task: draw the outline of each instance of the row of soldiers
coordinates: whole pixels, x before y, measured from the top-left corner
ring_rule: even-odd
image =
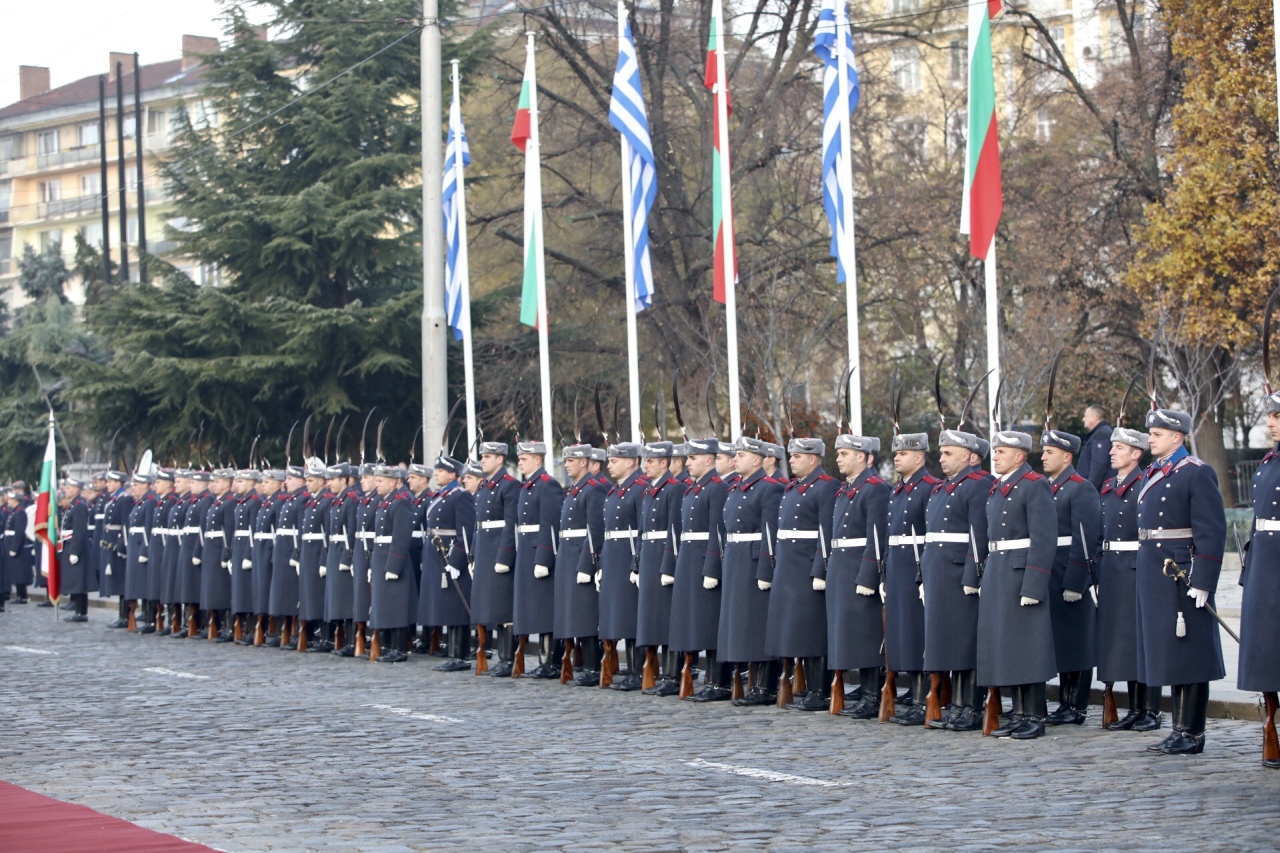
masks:
[[[1203,751],[1209,683],[1226,675],[1212,602],[1225,546],[1226,522],[1215,473],[1184,447],[1193,424],[1185,412],[1152,408],[1144,432],[1117,426],[1110,434],[1111,476],[1100,490],[1073,468],[1083,445],[1077,436],[1047,428],[1038,440],[1043,476],[1027,464],[1036,443],[1028,432],[1000,430],[990,445],[974,433],[944,428],[937,438],[941,479],[928,474],[929,433],[897,434],[892,441],[893,484],[877,475],[878,438],[844,433],[834,440],[839,480],[824,471],[825,443],[817,438],[793,438],[787,448],[791,478],[776,474],[782,447],[746,435],[730,446],[714,438],[563,447],[568,489],[546,471],[547,446],[531,440],[514,446],[520,480],[508,473],[509,447],[501,442],[481,442],[478,462],[464,464],[443,454],[430,466],[308,464],[277,471],[161,471],[135,474],[127,494],[119,471],[106,474],[119,487],[96,514],[69,479],[62,517],[60,568],[80,622],[95,563],[103,589],[121,597],[121,626],[136,618],[140,632],[358,656],[394,663],[422,650],[443,635],[449,657],[436,669],[523,676],[526,639],[538,636],[536,678],[738,705],[769,705],[962,732],[984,730],[998,737],[1037,739],[1050,726],[1085,722],[1095,667],[1102,682],[1128,682],[1128,713],[1107,729],[1149,731],[1162,728],[1161,688],[1172,688],[1173,730],[1152,751],[1191,755]],[[1267,692],[1280,686],[1275,656],[1277,583],[1252,567],[1280,528],[1275,491],[1280,491],[1280,458],[1272,451],[1255,480],[1255,528],[1246,561],[1240,688]],[[908,698],[898,711],[888,673],[909,680]],[[1267,400],[1272,439],[1280,441],[1279,393]],[[1060,687],[1057,710],[1048,712],[1045,683],[1056,674]],[[705,654],[705,682],[693,692],[693,665]],[[484,646],[493,637],[498,662],[490,668]],[[1013,699],[1005,714],[997,690]],[[845,674],[858,683],[846,696]]]

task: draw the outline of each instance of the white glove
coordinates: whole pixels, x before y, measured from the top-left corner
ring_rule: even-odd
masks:
[[[345,564],[340,564],[339,567],[340,572],[352,573],[353,569],[351,565]]]
[[[1069,590],[1063,590],[1063,598],[1064,602],[1073,603],[1080,601],[1083,597],[1081,593],[1076,592]]]
[[[494,572],[498,574],[504,574],[509,572],[511,568],[507,565],[498,563],[494,567]]]
[[[634,585],[638,586],[639,576],[638,572],[632,571],[629,576],[630,582]]]
[[[461,571],[452,566],[446,566],[447,570],[451,579],[458,580],[461,575]]]
[[[815,591],[825,591],[826,587],[826,582],[824,578],[816,577],[812,579],[812,589]]]
[[[886,591],[886,587],[884,582],[880,582],[878,590],[883,603],[887,598]]]
[[[223,568],[229,571],[231,570],[231,561],[227,560],[221,564]]]
[[[602,570],[597,570],[594,576],[594,582],[597,592],[599,592],[601,587],[602,574]]]
[[[198,557],[192,557],[192,565],[199,566],[202,562],[202,558]]]
[[[474,564],[468,563],[468,572],[470,577],[474,578]]]
[[[385,572],[384,579],[388,581],[394,581],[399,579],[399,575],[391,572]]]
[[[576,584],[588,584],[592,582],[592,577],[589,573],[581,572],[576,572]]]
[[[70,564],[74,565],[78,564],[79,560],[78,555],[73,554],[69,556],[69,560]]]
[[[919,592],[919,598],[922,603],[926,602],[925,601],[925,592],[922,584],[920,584],[918,588]]]
[[[533,572],[535,579],[543,579],[549,576],[550,573],[548,567],[544,566],[535,566]]]
[[[1193,588],[1189,588],[1188,592],[1188,596],[1194,600],[1198,609],[1205,607],[1210,593],[1208,591]]]
[[[326,577],[327,573],[327,566],[319,566],[318,572],[320,577]]]
[[[980,590],[978,587],[972,587],[967,585],[962,587],[965,595],[975,595],[979,594]]]
[[[876,594],[877,590],[861,585],[857,585],[855,590],[857,594],[865,596],[872,596]]]
[[[300,574],[300,565],[299,561],[290,559],[289,563],[295,570],[295,574]]]
[[[771,589],[772,583],[768,581],[758,580],[757,583],[759,590],[763,591],[767,591]]]
[[[366,582],[371,583],[372,574],[372,570],[368,569],[366,572]]]
[[[11,557],[15,557],[17,556],[17,552],[15,551],[9,551],[8,554]]]
[[[707,590],[717,589],[719,583],[719,579],[712,577],[704,577],[703,582],[703,588]]]
[[[660,577],[661,585],[665,587],[673,585],[675,581],[675,577],[673,575],[663,574]]]
[[[138,558],[138,562],[141,563],[147,563],[149,558],[145,555],[140,555]]]
[[[1020,600],[1020,606],[1031,606],[1038,605],[1040,602],[1036,599],[1024,596],[1022,596]]]
[[[105,575],[111,576],[112,572],[110,566],[106,566],[108,567],[105,567]]]

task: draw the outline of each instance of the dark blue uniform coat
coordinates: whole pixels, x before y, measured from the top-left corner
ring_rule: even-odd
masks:
[[[670,649],[683,652],[716,649],[722,592],[719,587],[709,590],[703,585],[706,578],[720,579],[722,572],[722,544],[724,540],[723,511],[728,488],[713,469],[685,490],[681,508],[681,532],[680,551],[677,557],[671,608]]]
[[[455,543],[461,551],[462,544],[461,531],[465,530],[468,542],[474,541],[475,503],[473,496],[456,482],[435,493],[426,510],[422,565],[422,589],[419,597],[418,624],[446,627],[467,625],[471,622],[463,601],[470,601],[472,579],[463,562],[458,566],[456,558],[450,563]],[[459,573],[456,579],[450,577],[449,566]]]
[[[671,605],[674,586],[662,586],[661,575],[675,577],[676,551],[682,527],[680,513],[685,489],[678,480],[668,475],[660,481],[651,481],[644,492],[641,509],[640,565],[638,591],[636,643],[640,646],[666,646],[670,638]]]
[[[1280,692],[1280,530],[1258,531],[1258,519],[1280,527],[1280,452],[1274,448],[1264,458],[1253,479],[1253,506],[1255,519],[1246,551],[1240,582],[1243,587],[1242,599],[1238,685],[1241,690],[1264,692]]]
[[[887,525],[890,488],[868,468],[852,480],[840,483],[835,495],[829,547],[830,556],[824,568],[819,560],[813,575],[826,579],[827,668],[839,670],[855,670],[883,665],[884,618],[883,605],[878,591],[881,580],[876,544],[878,538],[880,555],[884,554],[888,541]],[[858,584],[877,591],[869,596],[856,593]]]
[[[481,481],[476,496],[477,529],[473,549],[472,621],[491,628],[512,623],[514,579],[511,569],[515,562],[515,532],[518,504],[518,480],[500,469],[494,476]],[[497,565],[508,566],[508,571],[501,573],[494,571]]]
[[[1100,536],[1101,514],[1099,496],[1096,487],[1069,468],[1051,482],[1051,491],[1057,512],[1058,546],[1049,587],[1049,600],[1058,672],[1071,672],[1092,669],[1097,663],[1096,624],[1096,608],[1093,598],[1086,590],[1095,583],[1089,572],[1089,560],[1096,564],[1101,552]],[[1063,590],[1082,593],[1080,601],[1068,603],[1063,598]],[[1081,541],[1081,526],[1085,539]]]
[[[1138,532],[1137,500],[1144,481],[1142,468],[1136,468],[1119,485],[1114,478],[1107,480],[1103,487],[1101,497],[1103,549],[1098,568],[1098,603],[1097,607],[1098,651],[1097,673],[1099,680],[1107,683],[1136,681],[1138,672],[1136,626],[1136,579]]]
[[[765,475],[761,469],[729,486],[722,514],[725,533],[725,542],[720,581],[721,605],[716,648],[718,662],[745,663],[766,661],[771,655],[766,646],[771,592],[758,589],[759,571],[770,568],[771,554],[767,546],[776,535],[779,511],[783,490],[782,485]],[[769,531],[768,542],[764,534],[766,523]]]
[[[231,514],[232,518],[232,539],[230,543],[230,557],[232,581],[232,591],[231,610],[237,614],[255,614],[254,599],[254,588],[253,539],[254,525],[263,501],[255,489],[245,494],[236,497]]]
[[[519,485],[518,497],[516,544],[516,559],[514,569],[514,607],[513,630],[516,635],[552,633],[554,625],[554,577],[559,549],[559,523],[564,491],[562,485],[540,468]],[[578,553],[570,546],[572,570],[576,571]],[[545,567],[549,573],[547,577],[537,578],[534,573],[537,567]]]
[[[558,638],[592,637],[597,633],[599,622],[599,602],[594,580],[599,552],[603,541],[603,502],[609,487],[607,479],[584,476],[566,490],[561,508],[560,531],[560,552],[563,556],[557,560],[558,570],[555,574],[555,621],[553,635]],[[586,575],[586,583],[579,582],[579,573]]]
[[[637,628],[638,589],[630,580],[631,572],[638,572],[640,540],[640,514],[642,499],[648,480],[637,470],[607,492],[603,505],[603,527],[605,539],[600,555],[599,636],[603,640],[635,639]]]
[[[374,530],[375,535],[371,563],[372,578],[371,627],[378,630],[406,628],[414,623],[417,599],[416,578],[410,556],[414,516],[411,493],[403,488],[387,496],[379,498]]]
[[[965,594],[964,587],[978,588],[980,584],[974,553],[975,542],[979,561],[985,561],[988,553],[986,503],[992,483],[991,477],[977,467],[972,467],[934,486],[926,512],[926,541],[922,556],[922,575],[925,593],[923,670],[931,672],[965,671],[975,669],[977,664],[977,630],[979,610],[979,596]]]
[[[124,544],[126,559],[124,596],[130,600],[148,599],[149,566],[150,558],[148,543],[150,539],[157,504],[155,494],[149,490],[141,499],[133,502],[126,524]]]
[[[886,649],[889,666],[894,672],[917,672],[922,670],[925,651],[925,609],[919,598],[926,544],[927,517],[933,490],[940,482],[923,468],[893,486],[888,512],[888,526],[889,540],[886,555]]]

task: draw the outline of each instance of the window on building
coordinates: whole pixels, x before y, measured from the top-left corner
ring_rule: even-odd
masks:
[[[101,177],[99,173],[94,173],[90,174],[85,174],[80,176],[80,196],[101,196]]]
[[[58,153],[60,150],[60,133],[56,130],[50,130],[37,133],[37,154],[44,155]]]
[[[959,110],[950,114],[947,119],[945,138],[946,149],[949,156],[963,155],[966,150],[966,143],[968,131],[968,122],[967,110]]]
[[[890,6],[892,14],[897,15],[913,14],[919,11],[921,7],[921,0],[891,0]]]
[[[39,232],[38,236],[39,250],[43,252],[48,250],[52,246],[61,244],[63,234],[62,229],[51,229]]]
[[[77,147],[84,147],[98,144],[100,142],[99,127],[95,122],[90,124],[82,124],[77,127]]]
[[[62,198],[62,186],[61,179],[55,179],[47,181],[41,181],[38,185],[39,199],[41,203],[47,203],[57,201]]]
[[[88,245],[101,249],[103,231],[101,221],[88,224],[78,227],[78,232]]]
[[[127,240],[129,244],[137,244],[137,216],[129,216],[127,219]]]
[[[125,116],[123,124],[124,130],[124,138],[129,139],[134,138],[136,125],[135,118],[132,114]]]
[[[149,109],[147,113],[147,135],[152,136],[163,135],[167,134],[168,124],[168,118],[167,113],[163,110]]]
[[[192,126],[197,129],[203,129],[217,126],[218,120],[216,109],[213,105],[202,100],[196,100],[190,106],[190,118]]]
[[[920,76],[920,54],[917,46],[908,46],[894,49],[891,54],[890,63],[890,71],[893,82],[903,94],[915,94],[919,92],[921,87]]]
[[[951,83],[962,84],[967,80],[968,70],[968,48],[967,41],[962,39],[954,39],[949,44],[949,73],[948,78]]]
[[[1049,109],[1044,106],[1036,110],[1035,121],[1035,139],[1042,142],[1048,142],[1052,137],[1053,131],[1056,121]]]
[[[1104,61],[1109,65],[1119,65],[1129,60],[1129,49],[1122,20],[1118,15],[1112,15],[1107,18],[1106,31],[1106,39],[1103,51]],[[1139,24],[1135,20],[1135,30]]]
[[[15,154],[15,138],[12,136],[4,136],[0,138],[0,163],[6,162],[12,159]]]
[[[927,126],[923,119],[916,117],[907,117],[894,120],[894,135],[895,141],[904,158],[910,162],[922,162],[927,156]]]

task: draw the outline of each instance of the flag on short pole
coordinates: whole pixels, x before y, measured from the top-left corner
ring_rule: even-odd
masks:
[[[540,292],[544,286],[542,216],[542,203],[540,181],[538,118],[534,107],[536,87],[535,56],[531,43],[527,51],[525,71],[516,115],[510,140],[525,154],[524,207],[524,221],[523,242],[525,255],[521,297],[520,323],[537,327],[544,318],[540,317]]]
[[[721,101],[725,117],[731,114],[731,105],[728,87],[724,45],[725,27],[721,0],[713,0],[704,79],[704,85],[714,93],[713,127],[714,162],[713,167],[713,216],[712,227],[715,244],[713,281],[713,294],[716,301],[726,303],[726,286],[731,278],[735,284],[737,279],[736,252],[729,172],[728,129],[721,126]]]
[[[619,55],[614,77],[609,116],[610,124],[621,133],[629,157],[625,157],[623,180],[630,188],[630,209],[626,213],[630,220],[630,237],[632,245],[627,248],[633,255],[635,295],[635,308],[637,312],[651,305],[654,286],[651,264],[647,218],[656,197],[656,162],[652,146],[643,99],[636,48],[629,22],[625,22],[619,46]]]
[[[968,127],[965,179],[960,231],[969,235],[970,255],[985,260],[991,248],[1002,210],[1002,192],[996,117],[994,72],[991,42],[991,19],[1002,10],[1001,0],[988,0],[970,4],[968,21],[969,77]]]
[[[56,600],[60,592],[60,582],[57,549],[58,538],[57,523],[57,508],[55,493],[57,487],[55,429],[54,420],[50,415],[48,439],[42,466],[39,490],[36,496],[34,534],[40,545],[40,573],[46,577],[49,599]]]
[[[837,283],[846,282],[846,272],[852,265],[852,259],[844,258],[845,232],[854,224],[845,222],[845,198],[852,196],[852,188],[846,185],[841,176],[852,172],[840,168],[841,160],[850,156],[851,140],[843,140],[842,121],[856,109],[860,96],[859,78],[853,59],[853,41],[847,26],[837,21],[837,0],[823,0],[819,15],[813,50],[824,63],[823,85],[824,105],[822,164],[822,184],[825,211],[832,231],[830,255],[838,260]],[[841,31],[844,43],[847,102],[840,104],[840,57],[836,46],[841,40],[838,35]]]
[[[456,96],[451,100],[443,185],[443,213],[446,242],[446,267],[445,284],[446,314],[456,340],[464,338],[463,317],[463,278],[466,274],[466,265],[460,262],[460,253],[465,252],[461,226],[465,215],[459,190],[463,168],[471,163],[468,143],[460,112],[460,105]]]

